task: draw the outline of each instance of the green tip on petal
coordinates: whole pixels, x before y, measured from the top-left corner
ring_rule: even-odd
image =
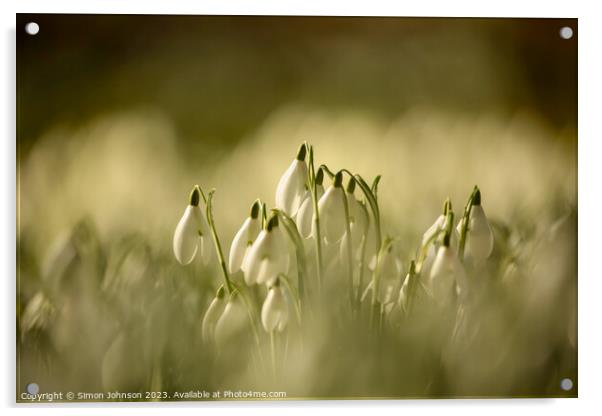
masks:
[[[481,205],[481,195],[480,190],[479,188],[475,186],[475,190],[473,198],[472,203],[473,206],[477,206]]]
[[[300,161],[304,161],[306,155],[307,149],[305,144],[302,144],[299,148],[296,158],[296,159]]]
[[[409,274],[413,275],[414,273],[415,275],[415,267],[416,269],[415,261],[413,260],[411,260],[409,268]]]
[[[353,194],[356,186],[356,182],[354,178],[352,176],[349,180],[347,187],[347,192],[351,194]]]
[[[201,196],[200,188],[197,184],[195,186],[191,192],[189,197],[189,201],[190,205],[194,206],[198,206],[200,201],[200,194]]]
[[[334,182],[334,187],[342,187],[343,175],[344,174],[340,171],[335,175]]]
[[[267,230],[268,232],[272,230],[273,227],[277,227],[279,222],[278,214],[274,212],[268,222],[267,226]]]
[[[216,294],[216,298],[221,299],[224,297],[225,293],[225,289],[223,285],[221,285]]]
[[[250,216],[253,219],[257,219],[259,215],[261,207],[261,202],[258,198],[251,207]]]
[[[322,167],[320,167],[316,173],[315,182],[318,185],[322,185],[323,183],[324,176],[324,172]]]
[[[450,243],[453,226],[454,214],[451,210],[447,212],[446,225],[445,233],[443,239],[443,246],[448,247],[450,246]]]
[[[452,210],[452,205],[451,200],[449,197],[445,200],[443,208],[443,215],[447,215],[448,212]]]
[[[280,285],[280,277],[277,277],[274,282],[270,288],[275,287],[279,287]]]

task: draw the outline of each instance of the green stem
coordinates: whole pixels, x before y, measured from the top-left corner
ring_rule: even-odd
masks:
[[[367,239],[365,234],[360,241],[360,249],[361,255],[360,253],[359,272],[358,280],[357,299],[357,310],[360,311],[361,307],[361,302],[363,282],[364,267],[365,263],[366,247],[366,243]]]
[[[223,253],[220,241],[217,233],[213,216],[212,205],[212,200],[215,189],[214,189],[209,192],[208,198],[205,198],[203,193],[203,198],[206,202],[206,214],[207,218],[211,231],[219,262],[222,270],[225,283],[227,289],[229,294],[232,294],[233,288],[229,275]]]
[[[318,289],[321,293],[323,262],[322,255],[321,238],[320,221],[318,207],[318,201],[317,188],[315,180],[316,174],[314,164],[314,156],[313,147],[306,144],[309,148],[309,178],[314,216],[315,234],[314,239],[315,243]]]
[[[354,312],[354,299],[353,276],[353,258],[352,237],[350,229],[350,219],[348,202],[347,197],[345,190],[343,190],[342,195],[345,214],[345,220],[347,239],[348,239],[347,246],[347,253],[349,294],[349,298],[351,310],[352,316]]]
[[[271,358],[273,374],[274,378],[275,378],[277,373],[276,366],[276,358],[275,337],[275,330],[271,330],[273,331],[270,331],[270,336],[271,354]]]
[[[459,240],[458,245],[458,257],[461,263],[464,259],[465,247],[468,229],[468,225],[469,225],[473,201],[475,194],[478,190],[476,185],[468,199],[461,222],[461,227]]]
[[[287,276],[281,273],[277,276],[284,284],[293,299],[293,301],[298,322],[301,325],[302,319],[299,294],[295,290]]]
[[[251,325],[253,335],[258,351],[259,356],[261,361],[263,362],[263,354],[262,354],[260,341],[259,332],[257,325],[258,318],[252,305],[252,302],[246,294],[235,285],[233,283],[234,292],[232,294],[240,296],[247,310],[247,312]]]
[[[305,250],[302,237],[299,233],[294,220],[284,212],[277,209],[273,209],[280,217],[282,219],[282,223],[292,241],[295,246],[295,254],[297,262],[298,275],[297,276],[299,292],[299,296],[303,298],[305,291],[304,282],[306,274],[306,265]]]

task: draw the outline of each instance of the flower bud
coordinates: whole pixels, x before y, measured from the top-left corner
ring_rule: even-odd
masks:
[[[305,161],[306,148],[303,144],[299,150],[297,157],[283,174],[277,186],[275,201],[275,206],[283,211],[291,217],[295,216],[303,200],[305,194],[308,172],[307,165]]]
[[[441,245],[438,250],[429,275],[428,284],[435,301],[440,305],[450,305],[455,299],[455,295],[466,296],[467,286],[465,273],[462,265],[459,261],[453,248],[443,245]]]
[[[225,307],[223,312],[217,322],[214,333],[216,342],[220,345],[225,345],[228,340],[244,331],[250,323],[248,313],[244,304],[238,293],[234,292],[231,296]]]
[[[261,315],[262,324],[265,330],[269,333],[275,330],[280,332],[285,329],[288,322],[289,314],[289,309],[286,298],[286,297],[277,279],[273,286],[269,290],[263,305]]]
[[[341,239],[346,231],[345,214],[344,199],[346,196],[342,186],[342,175],[339,171],[335,177],[333,185],[329,187],[319,201],[318,208],[320,219],[324,233],[324,237],[327,243],[336,243]]]
[[[211,342],[214,336],[215,328],[219,319],[223,312],[226,305],[224,289],[222,285],[218,291],[215,297],[208,308],[203,319],[202,324],[202,338],[204,342]]]
[[[173,248],[174,254],[179,263],[185,265],[191,263],[195,256],[199,250],[204,263],[208,264],[210,256],[210,243],[208,234],[209,228],[204,214],[199,205],[200,201],[200,190],[196,185],[190,196],[190,202],[175,229],[173,240]]]
[[[234,273],[241,269],[244,259],[253,243],[259,234],[261,226],[259,217],[260,205],[259,201],[256,201],[253,205],[251,211],[250,216],[246,218],[238,232],[236,234],[231,244],[229,260],[229,267],[230,273]]]
[[[244,275],[245,281],[247,285],[258,284],[272,284],[280,273],[286,274],[288,270],[290,260],[290,256],[287,239],[278,223],[278,217],[275,213],[268,222],[266,229],[261,231],[256,239],[251,246],[243,261],[242,268]]]

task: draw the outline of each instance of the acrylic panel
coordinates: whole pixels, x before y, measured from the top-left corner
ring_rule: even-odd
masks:
[[[250,16],[75,15],[21,14],[17,16],[17,402],[387,399],[577,397],[577,19],[551,19]]]

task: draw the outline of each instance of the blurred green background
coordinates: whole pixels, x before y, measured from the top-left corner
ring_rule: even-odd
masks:
[[[93,233],[100,252],[98,271],[110,263],[110,252],[129,235],[141,236],[145,261],[158,261],[154,274],[174,276],[184,273],[201,294],[191,300],[190,322],[201,314],[220,279],[216,273],[205,279],[194,280],[199,271],[176,267],[171,251],[171,237],[193,184],[215,189],[215,220],[227,254],[231,239],[257,196],[272,205],[276,183],[304,139],[315,145],[317,161],[336,169],[345,167],[370,179],[381,173],[380,197],[387,234],[402,236],[402,253],[408,257],[415,249],[422,234],[439,213],[443,199],[450,196],[459,210],[475,182],[482,188],[485,211],[494,221],[541,230],[576,208],[577,78],[577,19],[376,18],[220,16],[17,15],[17,20],[17,118],[19,217],[19,297],[21,310],[48,283],[52,253],[65,235]],[[73,377],[58,381],[51,370],[46,377],[54,383],[84,383],[82,375],[68,366]],[[104,353],[108,345],[91,341],[91,362]],[[41,26],[37,36],[26,35],[22,27],[32,20]],[[323,386],[324,395],[349,395],[351,391]],[[558,33],[563,26],[572,26],[575,35],[566,41]],[[39,374],[39,364],[25,359],[27,374]],[[491,390],[497,394],[512,393],[512,387]],[[114,339],[111,328],[106,333],[98,339]],[[544,390],[524,387],[525,395]],[[97,272],[99,281],[107,279],[105,271]],[[24,345],[24,357],[31,357],[29,347]],[[422,389],[406,390],[421,396]],[[301,388],[302,394],[318,394]]]

